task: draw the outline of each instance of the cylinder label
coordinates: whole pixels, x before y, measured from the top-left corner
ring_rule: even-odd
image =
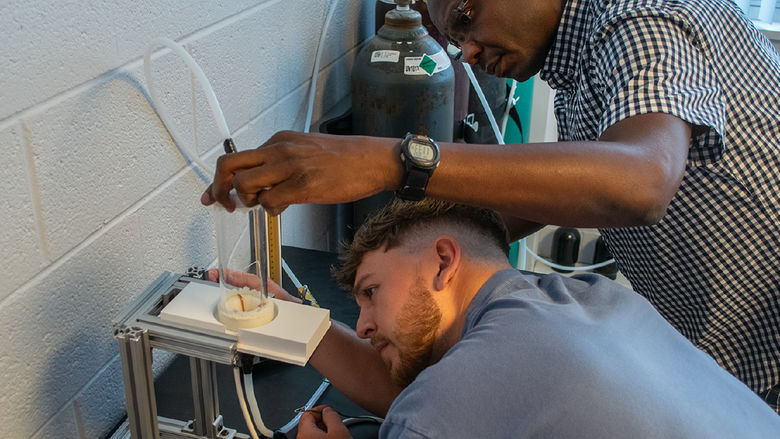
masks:
[[[399,61],[400,57],[400,52],[393,50],[378,50],[371,53],[371,62],[390,62],[395,63]]]
[[[432,55],[425,54],[421,56],[411,57],[404,57],[404,75],[426,75],[430,76],[438,72],[445,70],[451,66],[449,58],[443,50],[441,50],[437,53]]]

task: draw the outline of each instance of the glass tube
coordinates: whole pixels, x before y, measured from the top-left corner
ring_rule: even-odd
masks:
[[[255,327],[266,323],[273,318],[273,311],[269,320],[267,312],[268,297],[267,278],[268,274],[267,255],[267,224],[265,211],[259,206],[249,208],[243,205],[232,192],[231,197],[237,206],[233,212],[229,212],[220,205],[215,205],[215,215],[219,276],[221,295],[218,311],[219,320],[230,330]]]

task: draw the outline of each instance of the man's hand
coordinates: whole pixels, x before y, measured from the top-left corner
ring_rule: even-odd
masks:
[[[395,189],[400,185],[403,170],[396,149],[397,139],[386,139],[355,136],[337,136],[321,134],[307,134],[284,131],[275,134],[259,148],[221,156],[218,160],[213,182],[202,195],[201,201],[205,206],[218,202],[230,210],[235,207],[229,197],[230,190],[235,188],[239,199],[247,206],[261,205],[272,215],[278,215],[291,204],[312,203],[337,203],[348,202],[363,198],[384,190]]]
[[[329,406],[323,405],[314,408],[310,411],[305,412],[299,420],[297,439],[350,439],[352,437],[347,428],[343,423],[339,414]]]
[[[259,277],[253,274],[234,270],[229,270],[227,273],[227,282],[236,287],[248,287],[257,290],[261,289],[261,282]],[[268,291],[269,295],[273,294],[274,298],[297,303],[302,303],[301,299],[289,293],[276,283],[269,279],[268,282]],[[208,279],[213,282],[219,282],[219,269],[213,268],[208,270]]]

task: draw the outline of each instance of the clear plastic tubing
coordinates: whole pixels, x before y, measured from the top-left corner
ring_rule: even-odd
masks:
[[[174,125],[154,86],[151,70],[151,60],[153,49],[159,46],[163,46],[168,48],[185,62],[206,96],[221,135],[225,139],[230,138],[230,132],[213,89],[201,68],[187,52],[179,45],[167,38],[157,38],[150,43],[144,55],[144,72],[146,83],[152,102],[156,108],[159,116],[174,140],[186,153],[190,160],[203,170],[213,176],[214,170],[200,160],[199,155],[183,141],[178,131],[174,129]]]
[[[478,97],[482,105],[486,112],[490,125],[497,140],[500,145],[504,145],[504,138],[498,126],[490,106],[487,102],[486,98],[473,72],[470,64],[463,62],[463,66]]]

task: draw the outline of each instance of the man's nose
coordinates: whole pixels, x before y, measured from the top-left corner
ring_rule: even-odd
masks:
[[[358,319],[356,327],[356,334],[361,338],[370,338],[376,331],[375,323],[371,317],[369,312],[361,309]]]
[[[478,44],[470,41],[464,41],[461,45],[461,61],[465,62],[471,65],[478,64],[481,49]]]

